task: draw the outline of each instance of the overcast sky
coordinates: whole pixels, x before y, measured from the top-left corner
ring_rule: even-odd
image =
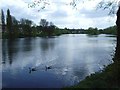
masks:
[[[111,17],[107,15],[109,11],[107,10],[97,9],[96,11],[96,6],[99,2],[99,0],[87,1],[85,3],[81,2],[79,2],[78,1],[76,9],[71,6],[67,4],[69,4],[71,0],[45,0],[50,4],[46,4],[46,5],[45,9],[42,10],[40,9],[42,5],[41,3],[40,6],[36,6],[35,8],[28,8],[28,4],[31,4],[32,1],[39,1],[37,0],[0,0],[0,8],[2,8],[3,9],[5,14],[6,14],[6,10],[9,8],[11,12],[11,15],[15,16],[18,20],[21,18],[25,18],[29,19],[33,21],[37,24],[39,24],[41,18],[42,19],[47,19],[48,21],[52,21],[55,25],[61,28],[66,28],[64,27],[71,28],[86,28],[91,27],[104,28],[115,25],[116,17],[115,15]]]

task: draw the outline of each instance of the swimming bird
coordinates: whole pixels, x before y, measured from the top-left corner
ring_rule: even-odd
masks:
[[[36,71],[37,69],[35,67],[31,68],[29,66],[29,73],[33,72],[31,71]]]
[[[46,68],[46,72],[47,70],[48,69],[52,69],[52,66],[45,66]]]

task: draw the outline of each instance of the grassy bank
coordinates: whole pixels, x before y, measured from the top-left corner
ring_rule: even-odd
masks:
[[[91,76],[88,76],[82,81],[77,85],[67,88],[63,88],[65,89],[69,89],[84,88],[109,88],[107,89],[112,88],[119,90],[120,90],[120,61],[118,62],[116,62],[111,64],[104,68],[105,69],[101,72],[99,72],[89,75]]]

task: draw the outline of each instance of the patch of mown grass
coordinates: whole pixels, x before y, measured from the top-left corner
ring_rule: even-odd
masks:
[[[97,88],[107,88],[105,89],[109,88],[108,89],[112,88],[115,89],[120,90],[120,61],[116,61],[118,62],[115,62],[111,64],[104,68],[105,69],[101,72],[97,72],[93,74],[92,74],[89,76],[88,76],[82,81],[77,85],[65,88],[63,89],[73,89],[71,90],[78,88],[90,88],[88,89]]]

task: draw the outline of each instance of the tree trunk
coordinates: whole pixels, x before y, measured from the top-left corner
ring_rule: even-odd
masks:
[[[117,12],[117,18],[116,22],[117,28],[117,41],[116,48],[114,61],[120,61],[120,6]]]

